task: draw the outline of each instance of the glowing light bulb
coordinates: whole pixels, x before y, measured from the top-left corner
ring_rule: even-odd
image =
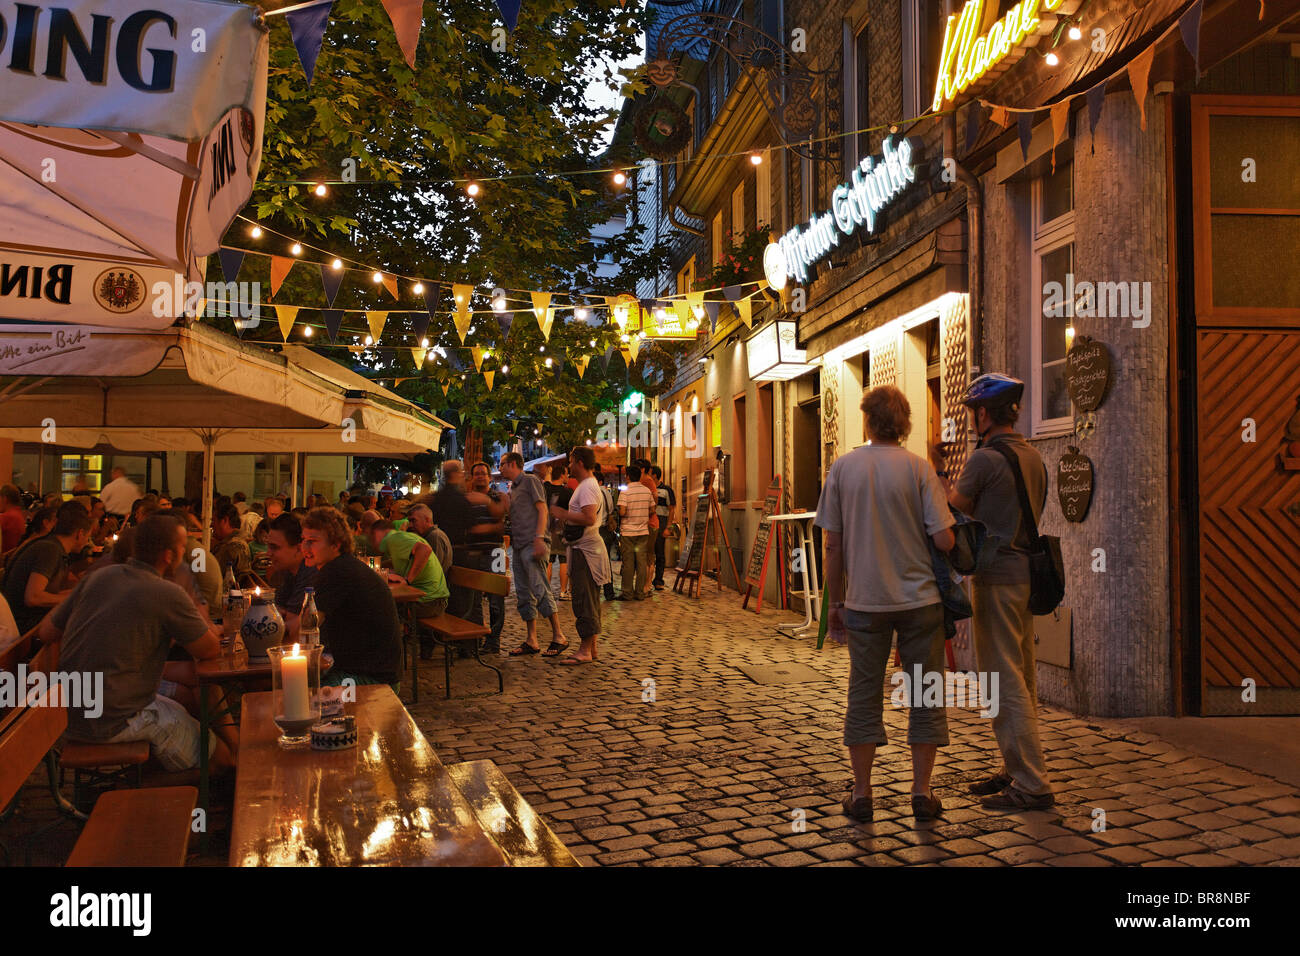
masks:
[[[322,182],[315,185],[314,190],[313,190],[316,196],[323,197],[327,194],[327,187]]]
[[[547,368],[551,368],[553,364],[552,358],[548,356],[545,361],[545,365]]]
[[[421,343],[421,348],[428,348],[430,344],[429,340],[426,336],[426,338],[422,338]]]
[[[332,268],[336,271],[343,270],[343,264],[341,260],[337,258],[335,258],[332,263]]]
[[[412,290],[414,294],[419,295],[423,294],[424,288],[422,283],[417,282],[414,286]]]
[[[252,238],[260,238],[262,235],[262,230],[259,226],[253,225],[249,231]]]
[[[1082,30],[1077,24],[1073,24],[1069,29],[1068,33],[1070,40],[1078,40],[1082,38]]]
[[[509,369],[509,365],[503,365],[500,372],[504,375],[508,373]]]
[[[365,338],[364,343],[367,347],[373,344],[373,340],[372,336],[368,335]]]
[[[595,347],[596,345],[596,340],[591,338],[590,343],[589,343],[591,347]]]
[[[303,327],[303,333],[304,337],[310,338],[313,333],[312,327],[308,325]]]
[[[750,161],[752,165],[757,166],[761,165],[763,161],[763,157],[761,152],[754,152],[750,154]]]
[[[504,312],[507,304],[504,297],[497,297],[492,300],[492,307],[495,312]]]
[[[575,319],[586,320],[589,316],[589,311],[585,308],[579,307],[574,310]]]
[[[1059,64],[1059,58],[1055,52],[1049,52],[1045,58],[1047,65],[1055,67]]]
[[[626,176],[620,169],[613,174],[613,181],[616,185],[623,186],[626,182]]]
[[[295,242],[291,249],[292,255],[297,256],[301,255],[303,250],[301,244]]]
[[[380,284],[383,280],[383,275],[377,271],[372,274],[372,279],[376,284]]]
[[[471,182],[467,185],[466,190],[467,194],[472,198],[477,196],[480,192],[480,188],[478,184],[474,182]]]
[[[539,347],[539,351],[540,353],[544,353],[546,351],[545,346],[546,345],[543,345]]]

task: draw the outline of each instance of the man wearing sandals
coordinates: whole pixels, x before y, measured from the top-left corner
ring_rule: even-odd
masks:
[[[1001,810],[1047,809],[1055,802],[1047,774],[1038,728],[1033,620],[1030,610],[1029,536],[1021,512],[1016,484],[1008,462],[994,444],[1003,444],[1016,455],[1037,521],[1046,498],[1047,473],[1039,453],[1014,430],[1024,386],[1020,381],[1001,374],[985,374],[971,384],[962,403],[970,409],[980,443],[967,462],[948,500],[956,508],[983,523],[1001,542],[993,558],[982,559],[973,579],[973,629],[977,666],[982,673],[999,673],[999,699],[993,728],[1005,765],[991,777],[969,787],[986,808]]]
[[[546,580],[544,568],[551,551],[547,529],[546,494],[542,483],[535,475],[524,472],[522,455],[511,451],[501,458],[500,467],[501,475],[511,482],[509,505],[512,570],[519,614],[526,625],[526,641],[509,656],[525,656],[539,653],[536,619],[539,614],[550,622],[553,639],[543,655],[553,657],[569,646],[561,631],[557,609],[552,590]]]
[[[567,509],[559,505],[551,505],[551,514],[564,525],[564,539],[568,544],[569,579],[576,628],[581,639],[581,648],[560,662],[567,665],[582,665],[598,660],[598,640],[601,628],[601,588],[613,579],[608,554],[598,531],[604,519],[604,503],[602,494],[594,477],[595,457],[591,447],[575,446],[570,454],[570,470],[580,483],[573,492]]]

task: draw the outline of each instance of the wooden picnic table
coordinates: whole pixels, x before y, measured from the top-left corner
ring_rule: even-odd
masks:
[[[505,866],[505,857],[478,823],[474,812],[396,695],[387,685],[358,686],[356,702],[345,709],[356,717],[359,740],[357,748],[334,752],[282,750],[278,744],[279,730],[271,717],[271,693],[250,694],[244,697],[229,863],[233,866],[323,866],[378,865]]]

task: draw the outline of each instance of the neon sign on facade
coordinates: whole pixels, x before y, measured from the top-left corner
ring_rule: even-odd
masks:
[[[1064,0],[1023,0],[1016,4],[983,35],[977,33],[984,20],[985,0],[968,0],[958,15],[950,16],[946,24],[932,110],[937,112],[1006,56],[1028,35],[1037,31],[1040,22],[1038,16],[1040,10],[1053,11],[1060,7]]]

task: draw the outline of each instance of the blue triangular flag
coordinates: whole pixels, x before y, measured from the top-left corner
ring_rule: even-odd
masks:
[[[1034,114],[1030,112],[1022,112],[1017,114],[1017,120],[1019,139],[1022,151],[1022,158],[1027,161],[1028,148],[1031,140]]]
[[[326,309],[322,311],[323,321],[330,337],[331,342],[336,341],[340,329],[343,316],[343,310],[330,309]]]
[[[428,313],[416,311],[410,314],[414,336],[417,342],[421,341],[425,338],[430,322],[430,317]]]
[[[514,312],[500,312],[496,314],[498,323],[501,329],[503,342],[507,338],[514,318]]]
[[[1184,43],[1194,62],[1199,77],[1200,73],[1199,58],[1199,34],[1202,15],[1203,0],[1198,0],[1179,20],[1180,32]]]
[[[323,3],[290,11],[284,15],[291,33],[291,37],[297,52],[309,86],[313,80],[314,72],[331,10],[333,0]]]
[[[1102,80],[1087,91],[1086,99],[1089,117],[1089,126],[1090,136],[1095,144],[1095,129],[1104,104],[1106,81]]]
[[[224,280],[228,282],[233,282],[237,279],[245,254],[243,250],[221,247],[219,251],[219,257]]]
[[[730,285],[723,288],[724,297],[730,302],[738,301],[743,296],[743,288],[739,285]]]
[[[417,335],[421,338],[426,334],[431,321],[436,321],[436,313],[440,304],[442,289],[441,284],[435,284],[424,292],[424,298],[426,305],[426,314],[416,320]]]
[[[328,304],[332,307],[342,282],[344,274],[342,270],[335,270],[322,263],[319,267],[324,291],[326,295]]]
[[[523,0],[497,0],[497,4],[499,8],[508,30],[512,33],[517,24],[518,17]]]
[[[982,107],[978,101],[973,101],[968,109],[967,118],[965,151],[969,152],[974,146],[982,121]]]
[[[710,329],[711,333],[716,332],[716,327],[720,308],[720,304],[716,301],[705,301],[704,307],[710,321]]]

